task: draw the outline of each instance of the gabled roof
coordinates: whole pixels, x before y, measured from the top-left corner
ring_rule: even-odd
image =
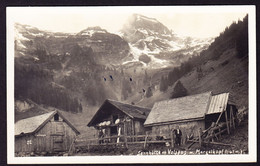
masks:
[[[92,126],[93,124],[93,123],[98,116],[99,113],[106,105],[110,104],[117,108],[118,110],[123,112],[125,114],[134,119],[141,119],[145,120],[150,112],[151,110],[148,108],[146,108],[138,106],[128,104],[124,103],[123,103],[109,99],[107,99],[101,106],[93,117],[90,121],[87,126]]]
[[[157,102],[155,103],[151,111],[144,124],[144,125],[148,125],[175,122],[198,119],[203,119],[208,108],[211,96],[211,92],[207,92],[205,93],[183,97]]]
[[[182,97],[169,100],[162,101],[155,103],[148,117],[144,124],[146,126],[159,124],[166,123],[174,123],[202,119],[206,116],[204,115],[219,113],[224,110],[226,110],[226,109],[228,102],[229,97],[229,93],[223,93],[216,95],[212,96],[212,92],[205,92],[207,93],[202,93],[200,94]]]
[[[122,111],[126,114],[133,118],[146,119],[151,110],[151,109],[138,106],[128,104],[115,101],[112,100],[108,100],[108,101]]]
[[[41,129],[55,114],[59,114],[59,116],[74,130],[77,134],[81,134],[62,114],[57,111],[53,111],[51,112],[36,116],[25,119],[20,120],[15,123],[15,136],[18,136],[22,134],[28,134],[35,133]]]

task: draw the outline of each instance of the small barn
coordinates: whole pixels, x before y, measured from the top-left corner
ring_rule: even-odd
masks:
[[[53,111],[48,113],[47,113],[18,121],[15,124],[15,152],[19,153],[20,152],[36,152],[38,153],[43,152],[56,153],[54,152],[68,151],[72,144],[76,136],[81,133],[58,111]]]
[[[238,111],[233,104],[229,103],[229,93],[225,93],[214,95],[210,92],[203,93],[189,96],[188,96],[157,102],[154,105],[151,111],[144,124],[145,127],[149,129],[152,134],[157,135],[165,135],[169,137],[172,130],[176,129],[178,126],[182,132],[182,143],[185,143],[185,138],[192,136],[198,136],[198,132],[200,128],[203,130],[207,129],[212,123],[217,121],[222,111],[227,111],[229,117],[231,109],[234,114]],[[221,116],[220,121],[225,121],[225,116]]]
[[[150,109],[124,103],[107,99],[101,106],[90,121],[87,126],[96,128],[98,134],[98,131],[102,130],[105,136],[128,135],[126,136],[132,135],[136,135],[145,134],[145,129],[143,125],[150,111]]]

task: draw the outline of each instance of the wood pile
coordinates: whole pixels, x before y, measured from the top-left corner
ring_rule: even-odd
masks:
[[[198,135],[199,135],[198,138],[194,138],[193,140],[188,140],[188,142],[193,142],[188,146],[188,150],[193,145],[196,143],[199,143],[200,147],[204,144],[210,144],[224,146],[236,146],[231,144],[226,144],[219,142],[215,142],[215,140],[219,140],[220,136],[226,132],[229,134],[230,134],[231,130],[236,128],[236,124],[235,122],[237,118],[235,117],[231,106],[230,115],[228,118],[227,111],[223,110],[219,116],[216,122],[212,122],[212,124],[209,128],[204,131],[203,131],[200,129],[199,128]],[[226,121],[224,122],[219,123],[219,121],[223,113],[225,114],[225,117]]]

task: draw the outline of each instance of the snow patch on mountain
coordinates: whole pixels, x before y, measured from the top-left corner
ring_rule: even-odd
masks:
[[[29,41],[29,39],[25,37],[20,33],[19,32],[16,28],[15,30],[15,39],[17,40],[21,40],[21,41],[25,40]]]
[[[93,30],[90,30],[83,32],[80,34],[84,36],[85,35],[91,37],[92,37],[94,33],[106,33],[106,31],[99,31]]]
[[[159,53],[161,51],[158,49],[151,51],[150,48],[149,50],[145,44],[145,48],[142,50],[136,47],[131,44],[129,44],[130,49],[130,53],[133,55],[133,59],[131,60],[126,61],[121,64],[124,65],[130,63],[139,62],[144,65],[143,66],[143,67],[158,68],[168,67],[166,66],[170,64],[169,63],[167,60],[160,59],[155,57],[154,55]],[[139,59],[141,55],[146,55],[152,60],[148,64],[141,61]]]
[[[145,20],[151,22],[158,23],[158,21],[156,19],[152,18],[150,18],[137,14],[137,21],[140,21]]]
[[[16,28],[15,31],[15,42],[16,48],[22,49],[26,49],[26,46],[21,42],[25,41],[29,41],[30,40],[22,35],[24,34],[19,33],[19,32]]]
[[[92,34],[99,33],[103,33],[104,34],[108,32],[106,30],[101,28],[97,26],[95,27],[88,27],[87,29],[83,30],[82,31],[78,33],[78,35],[85,36],[93,37],[92,36],[94,35]]]

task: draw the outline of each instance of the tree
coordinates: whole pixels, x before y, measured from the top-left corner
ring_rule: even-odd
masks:
[[[160,82],[160,91],[164,92],[168,89],[167,78],[166,78],[163,76],[162,75]]]
[[[175,85],[172,93],[171,99],[181,97],[189,95],[188,94],[187,90],[183,85],[181,82],[182,81],[178,81]]]
[[[150,78],[147,73],[147,70],[145,70],[145,72],[143,80],[143,84],[145,85],[150,82]]]
[[[241,24],[241,28],[242,27],[239,34],[238,35],[236,39],[236,43],[237,57],[240,58],[244,57],[244,56],[248,55],[248,16],[246,16]]]
[[[152,96],[153,95],[151,87],[148,87],[147,92],[146,90],[145,96],[148,98]]]
[[[128,95],[128,94],[132,93],[132,89],[130,84],[129,81],[124,78],[123,77],[122,83],[121,98],[123,100],[127,99]]]

